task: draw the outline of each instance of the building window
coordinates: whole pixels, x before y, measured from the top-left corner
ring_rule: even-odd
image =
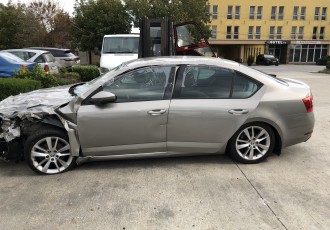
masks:
[[[305,20],[306,11],[306,7],[302,6],[304,7],[301,7],[300,21],[301,20]]]
[[[304,31],[304,27],[302,26],[300,26],[299,29],[298,39],[302,40],[303,38]]]
[[[214,39],[216,39],[217,31],[217,25],[212,25],[212,30],[211,34],[212,34],[211,38]]]
[[[315,7],[314,21],[315,20],[319,20],[320,8],[321,7]]]
[[[240,6],[235,6],[235,19],[240,19]]]
[[[228,19],[232,19],[233,10],[233,6],[228,6],[227,20]]]
[[[239,39],[239,26],[235,26],[234,29],[234,39]]]
[[[278,26],[277,29],[277,39],[282,39],[282,26]]]
[[[276,18],[276,16],[277,6],[272,6],[271,13],[271,20],[275,20]]]
[[[324,35],[325,27],[321,27],[320,30],[320,34],[319,39],[323,40],[324,39]]]
[[[284,6],[280,6],[279,9],[278,20],[283,20],[284,14]]]
[[[327,7],[323,7],[322,10],[322,15],[321,20],[326,20],[327,12]]]
[[[317,33],[318,27],[313,27],[313,30],[312,39],[317,39]]]
[[[213,5],[213,8],[212,19],[217,19],[218,17],[218,5]]]
[[[269,39],[272,39],[270,40],[274,39],[274,36],[275,26],[270,26]]]
[[[250,10],[249,19],[254,19],[255,17],[255,6],[250,6]]]
[[[263,6],[258,6],[257,11],[257,19],[260,19],[258,20],[262,19],[262,12]]]
[[[249,26],[248,37],[248,39],[253,39],[253,29],[254,27],[253,26]]]
[[[261,26],[256,26],[256,32],[255,39],[260,39],[261,35]]]
[[[227,39],[231,39],[232,35],[231,37],[231,31],[232,27],[231,26],[227,26],[226,40]]]
[[[297,6],[295,6],[293,12],[293,20],[298,20],[298,15],[299,7]]]
[[[291,37],[291,39],[296,39],[296,35],[297,27],[296,26],[292,26]]]

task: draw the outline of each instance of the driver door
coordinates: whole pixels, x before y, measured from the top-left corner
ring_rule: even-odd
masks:
[[[175,67],[169,66],[153,66],[136,69],[122,75],[104,85],[103,90],[111,92],[117,96],[116,102],[103,105],[84,104],[80,107],[78,113],[78,132],[82,150],[84,156],[99,156],[116,155],[137,154],[166,153],[166,133],[167,119],[170,102],[170,97],[172,90]]]

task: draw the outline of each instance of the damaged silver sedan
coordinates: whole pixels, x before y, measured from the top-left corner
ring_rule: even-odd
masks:
[[[0,103],[0,156],[3,160],[24,159],[35,172],[43,174],[54,174],[63,172],[84,161],[97,160],[151,157],[229,153],[232,158],[242,163],[257,163],[267,158],[272,152],[279,153],[283,147],[306,141],[311,137],[314,125],[313,100],[310,87],[304,83],[289,79],[278,79],[231,61],[216,58],[196,57],[160,57],[134,60],[123,64],[113,69],[105,75],[84,84],[40,90],[7,98]]]

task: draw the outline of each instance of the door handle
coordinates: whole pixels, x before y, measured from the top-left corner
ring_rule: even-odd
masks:
[[[246,114],[250,111],[249,110],[243,109],[234,109],[227,111],[231,114],[236,115],[241,115]]]
[[[148,111],[148,114],[154,116],[160,115],[165,113],[167,111],[163,109],[154,109],[156,110],[152,110]]]

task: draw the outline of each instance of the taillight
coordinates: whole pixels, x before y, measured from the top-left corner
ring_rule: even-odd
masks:
[[[46,63],[44,66],[44,70],[45,72],[49,72],[49,67]]]
[[[305,98],[304,97],[303,102],[306,108],[307,112],[313,112],[313,96],[309,96]]]

